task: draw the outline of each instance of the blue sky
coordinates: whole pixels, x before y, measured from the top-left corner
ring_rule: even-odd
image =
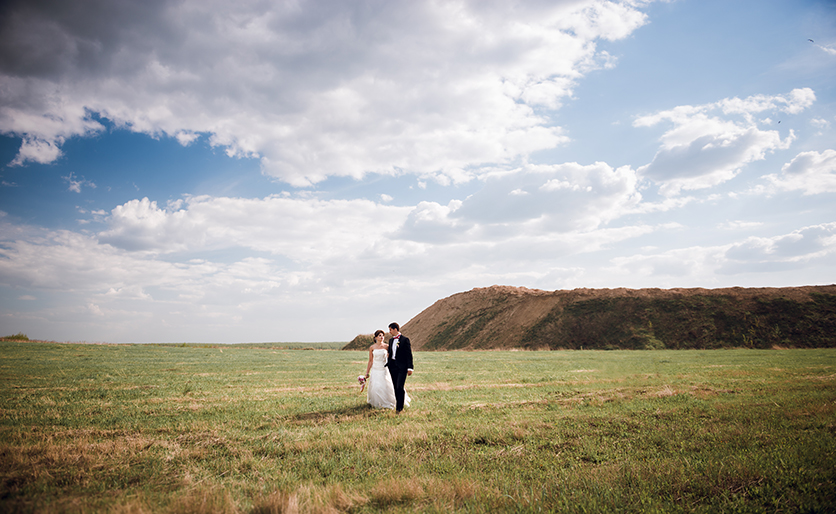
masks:
[[[829,1],[736,0],[489,2],[207,2],[203,1],[79,2],[5,2],[0,14],[0,333],[63,341],[151,342],[338,341],[409,319],[446,295],[497,284],[548,290],[581,288],[774,287],[836,283],[836,3]]]

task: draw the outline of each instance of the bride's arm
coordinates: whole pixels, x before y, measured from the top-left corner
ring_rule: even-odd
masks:
[[[371,346],[369,349],[369,356],[366,373],[365,372],[365,377],[368,378],[369,376],[370,369],[372,365],[373,361],[373,350]]]

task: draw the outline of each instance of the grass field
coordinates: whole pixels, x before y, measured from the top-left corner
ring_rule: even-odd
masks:
[[[415,374],[406,383],[414,404],[400,416],[367,408],[355,378],[365,370],[366,352],[280,349],[274,345],[232,346],[184,345],[96,345],[2,342],[0,346],[0,512],[217,512],[238,513],[329,512],[836,512],[836,349],[789,350],[476,352],[417,352]]]

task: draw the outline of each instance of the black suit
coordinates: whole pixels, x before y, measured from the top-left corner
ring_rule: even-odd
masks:
[[[398,341],[397,348],[395,352],[395,360],[392,357],[394,337],[389,340],[387,364],[395,390],[396,404],[396,411],[401,412],[404,407],[405,392],[404,389],[405,382],[409,370],[413,369],[413,359],[411,347],[409,339],[401,334]]]

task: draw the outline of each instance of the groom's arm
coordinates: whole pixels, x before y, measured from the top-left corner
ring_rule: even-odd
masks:
[[[399,348],[399,352],[401,347],[406,347],[403,349],[407,351],[403,352],[406,354],[407,360],[406,359],[408,372],[410,375],[413,371],[413,356],[410,342],[408,338],[402,337],[401,342]]]

